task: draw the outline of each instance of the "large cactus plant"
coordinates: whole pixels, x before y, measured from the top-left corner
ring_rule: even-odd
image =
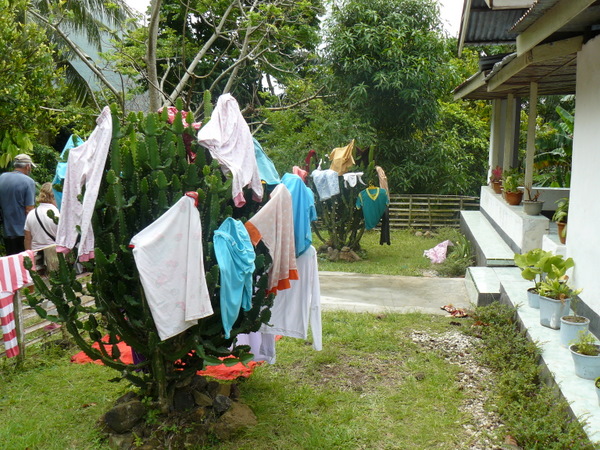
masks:
[[[249,361],[248,347],[230,348],[237,333],[255,331],[269,318],[272,296],[266,296],[268,254],[257,251],[253,308],[247,312],[241,312],[229,339],[224,339],[219,300],[219,271],[212,245],[213,232],[227,216],[250,215],[256,205],[249,201],[246,208],[234,211],[232,207],[230,181],[224,179],[217,163],[210,160],[202,147],[195,148],[197,156],[193,164],[187,163],[184,134],[193,132],[192,127],[184,127],[179,113],[172,125],[167,124],[166,114],[131,114],[122,124],[113,108],[113,138],[93,218],[94,231],[96,240],[95,260],[89,267],[92,280],[84,284],[77,277],[72,265],[61,254],[59,270],[51,274],[48,285],[33,272],[37,294],[29,299],[40,315],[64,326],[89,357],[101,359],[104,364],[117,370],[120,374],[115,380],[125,378],[139,387],[144,395],[154,398],[165,413],[172,404],[174,388],[206,365],[221,362],[217,357],[233,355],[228,362]],[[202,224],[206,277],[214,314],[199,321],[197,325],[174,337],[164,341],[159,339],[141,284],[129,243],[134,235],[157,219],[187,191],[197,191]],[[128,343],[143,361],[129,366],[118,361],[119,351],[116,344],[122,341]],[[50,317],[38,303],[44,298],[51,300],[59,313]],[[103,344],[98,351],[91,344],[101,342],[104,336],[108,336],[108,352]],[[86,295],[94,297],[93,306],[87,307],[81,298]]]

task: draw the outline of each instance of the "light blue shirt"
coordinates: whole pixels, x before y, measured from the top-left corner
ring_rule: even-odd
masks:
[[[282,182],[288,189],[292,197],[292,201],[296,255],[297,257],[304,253],[312,244],[312,237],[311,222],[317,219],[314,197],[312,190],[307,187],[299,176],[294,174],[286,173],[282,178]]]
[[[252,276],[255,269],[255,252],[248,232],[241,222],[232,218],[228,217],[214,233],[213,239],[214,249],[220,271],[220,304],[222,321],[226,339],[230,339],[230,332],[239,315],[241,307],[246,311],[250,310],[252,305]]]
[[[281,183],[279,175],[271,159],[267,156],[259,142],[254,138],[253,138],[255,154],[257,164],[260,178],[268,185],[275,185]]]

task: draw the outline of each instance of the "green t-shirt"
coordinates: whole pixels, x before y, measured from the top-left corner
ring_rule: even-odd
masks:
[[[356,207],[363,210],[363,214],[365,222],[365,228],[368,230],[375,228],[383,215],[389,202],[387,191],[385,189],[374,187],[370,187],[365,189],[359,193],[356,203]]]

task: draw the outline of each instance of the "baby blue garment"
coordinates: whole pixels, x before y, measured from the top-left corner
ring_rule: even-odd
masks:
[[[321,170],[316,168],[311,174],[316,189],[320,200],[323,201],[327,200],[340,193],[339,181],[339,177],[338,173],[330,169]]]
[[[222,321],[225,333],[225,338],[229,339],[231,330],[238,317],[241,307],[246,311],[251,310],[252,302],[252,276],[255,269],[255,252],[248,233],[241,221],[228,217],[215,232],[213,237],[214,249],[220,271],[220,300]]]
[[[61,151],[60,160],[65,162],[58,162],[57,165],[54,178],[52,182],[53,186],[57,184],[63,185],[66,174],[67,168],[67,164],[65,154],[68,150],[80,146],[85,142],[82,139],[72,134],[69,139],[65,145],[62,152]],[[56,202],[57,207],[60,212],[62,200],[62,191],[58,191],[53,188],[53,191]]]
[[[268,185],[275,185],[281,183],[281,181],[274,164],[266,154],[263,149],[259,142],[254,138],[253,138],[255,154],[257,164],[260,178]]]
[[[312,190],[307,187],[299,176],[294,174],[286,173],[282,178],[282,182],[288,189],[292,197],[292,202],[295,240],[296,258],[304,253],[312,244],[312,239],[311,222],[317,219],[314,197]]]

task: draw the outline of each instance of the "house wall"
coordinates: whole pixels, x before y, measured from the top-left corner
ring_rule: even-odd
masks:
[[[600,133],[598,129],[600,125],[600,35],[585,44],[578,55],[577,65],[576,102],[571,185],[567,238],[567,255],[573,257],[576,264],[572,279],[573,285],[584,289],[580,297],[596,314],[600,314],[600,204],[596,183],[600,169]]]

